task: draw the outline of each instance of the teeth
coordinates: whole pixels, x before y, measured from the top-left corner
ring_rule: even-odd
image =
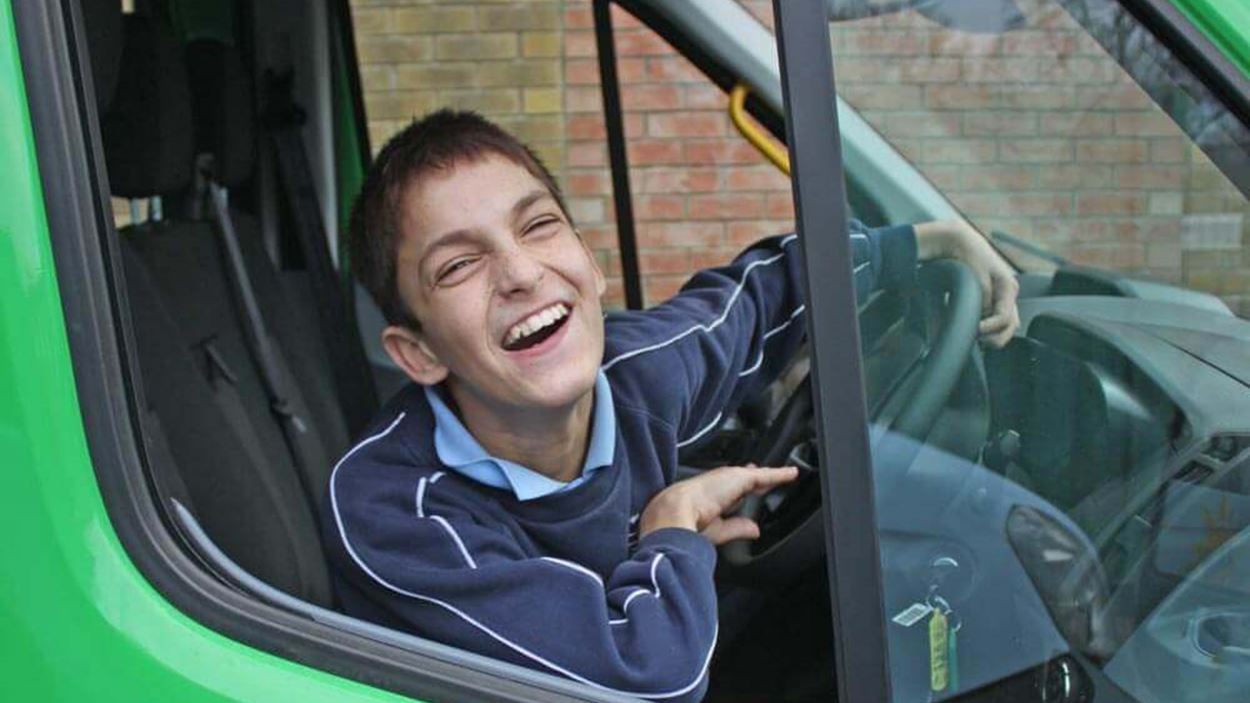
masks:
[[[562,303],[557,303],[533,314],[512,327],[506,335],[505,344],[510,345],[523,338],[533,334],[550,325],[566,317],[570,309]]]

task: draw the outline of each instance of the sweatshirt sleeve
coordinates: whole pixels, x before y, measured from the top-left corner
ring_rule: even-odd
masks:
[[[727,266],[699,271],[672,300],[613,327],[619,348],[603,365],[606,371],[620,364],[647,364],[664,378],[649,379],[651,384],[680,385],[671,397],[678,399],[678,448],[692,445],[707,436],[738,404],[776,379],[802,343],[806,333],[802,262],[796,234],[767,238],[750,247]],[[914,279],[916,259],[915,233],[911,225],[870,230],[857,221],[850,222],[850,237],[856,295],[861,301],[880,288],[906,286]],[[644,344],[659,337],[659,343]]]
[[[352,466],[353,480],[336,486],[330,500],[337,529],[330,551],[340,573],[375,604],[413,633],[489,656],[570,678],[598,689],[651,700],[698,701],[706,690],[708,665],[718,632],[714,581],[715,551],[708,541],[694,532],[675,528],[659,530],[642,539],[633,555],[605,576],[570,561],[527,554],[505,526],[491,524],[468,508],[437,501],[437,473],[413,491],[360,489],[370,478],[371,466]],[[387,481],[380,472],[378,486]]]

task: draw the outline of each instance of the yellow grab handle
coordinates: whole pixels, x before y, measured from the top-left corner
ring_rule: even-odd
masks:
[[[778,145],[767,135],[750,119],[745,109],[745,100],[749,90],[745,84],[739,83],[731,90],[729,112],[731,120],[741,135],[779,169],[788,176],[791,172],[790,161],[786,149]]]

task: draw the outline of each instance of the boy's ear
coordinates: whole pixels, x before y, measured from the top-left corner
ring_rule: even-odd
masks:
[[[392,325],[385,328],[382,333],[382,345],[393,361],[402,369],[409,378],[421,385],[432,386],[441,382],[448,376],[448,369],[429,348],[419,334],[407,327]]]

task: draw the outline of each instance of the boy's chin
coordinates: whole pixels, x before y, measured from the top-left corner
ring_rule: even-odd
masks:
[[[597,373],[597,367],[592,367],[584,370],[562,369],[560,373],[554,374],[542,379],[531,379],[525,390],[526,404],[538,409],[556,410],[573,406],[593,392]]]

